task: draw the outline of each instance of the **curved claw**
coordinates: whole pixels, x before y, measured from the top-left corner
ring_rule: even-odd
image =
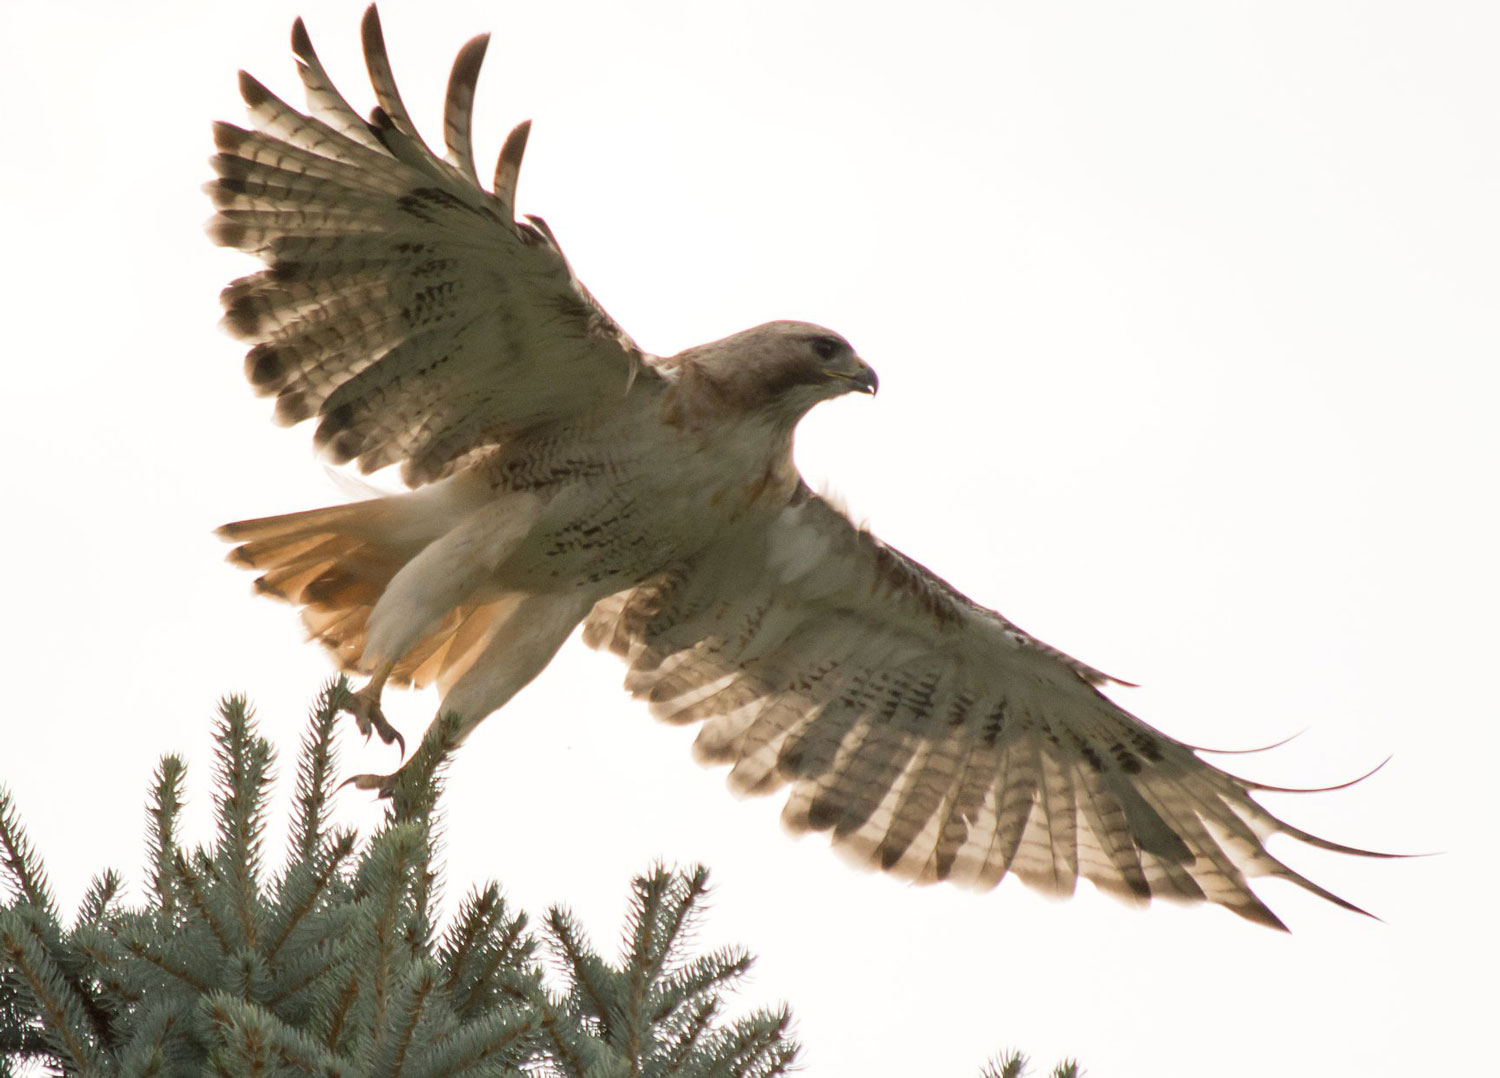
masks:
[[[361,733],[367,738],[373,733],[377,734],[385,744],[398,744],[403,759],[406,754],[404,738],[386,719],[380,706],[378,692],[370,694],[369,686],[349,696],[343,709],[353,716]]]
[[[387,800],[392,798],[399,779],[400,771],[388,775],[358,774],[350,777],[340,784],[339,789],[352,785],[359,790],[375,791],[380,799]]]

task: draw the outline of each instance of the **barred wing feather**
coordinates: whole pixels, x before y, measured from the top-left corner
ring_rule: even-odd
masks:
[[[735,536],[673,571],[597,605],[584,638],[628,660],[627,687],[669,723],[702,722],[694,752],[703,762],[730,764],[729,783],[740,792],[761,793],[791,786],[782,819],[794,830],[829,831],[836,846],[856,860],[920,882],[944,880],[990,888],[1009,872],[1050,893],[1071,894],[1079,876],[1130,902],[1155,898],[1213,901],[1257,923],[1285,927],[1248,886],[1247,876],[1279,876],[1341,906],[1356,909],[1272,857],[1263,842],[1278,831],[1319,848],[1361,853],[1302,832],[1263,809],[1250,795],[1263,787],[1223,772],[1126,712],[1098,690],[1107,677],[1041,643],[870,535],[807,490],[767,530]]]
[[[251,129],[216,124],[213,239],[260,257],[267,269],[233,282],[223,293],[226,328],[252,343],[245,370],[256,391],[277,397],[276,418],[289,424],[317,417],[315,440],[336,462],[355,461],[366,472],[399,462],[412,486],[447,475],[470,452],[543,422],[559,420],[622,397],[647,359],[577,280],[541,219],[515,220],[515,187],[528,130],[524,123],[505,141],[490,192],[478,182],[470,139],[472,102],[487,38],[475,38],[460,52],[450,78],[444,116],[445,158],[436,157],[420,138],[396,89],[374,8],[363,20],[363,45],[378,105],[367,120],[359,116],[330,82],[299,19],[291,38],[308,101],[308,113],[298,112],[245,73],[240,86],[252,119]]]

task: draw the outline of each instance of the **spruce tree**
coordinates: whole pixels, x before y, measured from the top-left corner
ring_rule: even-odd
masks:
[[[280,868],[266,868],[265,834],[273,755],[240,697],[223,702],[216,731],[215,834],[210,842],[187,850],[177,836],[187,770],[179,757],[165,757],[157,769],[149,802],[147,900],[136,908],[121,902],[122,877],[107,871],[94,880],[71,927],[65,927],[9,795],[0,789],[0,876],[9,891],[0,912],[0,1075],[29,1060],[63,1075],[338,1075],[361,1076],[662,1075],[767,1076],[787,1073],[797,1051],[785,1009],[725,1021],[722,998],[750,964],[737,950],[688,959],[682,947],[705,893],[706,872],[656,869],[635,880],[624,958],[613,965],[592,949],[568,913],[554,908],[545,929],[565,976],[557,989],[543,976],[538,938],[492,883],[473,890],[441,931],[434,918],[433,818],[443,751],[430,752],[411,795],[392,806],[381,829],[364,845],[349,831],[329,827],[329,802],[335,788],[334,723],[347,687],[340,681],[321,694],[299,756],[291,846]]]
[[[139,906],[123,901],[123,878],[111,869],[94,878],[71,925],[66,927],[8,792],[0,792],[0,1078],[27,1068],[68,1076],[291,1075],[412,1078],[558,1076],[569,1078],[769,1078],[792,1071],[798,1050],[785,1006],[727,1019],[724,1001],[753,960],[737,947],[691,956],[685,947],[703,910],[709,873],[656,866],[633,881],[619,961],[604,959],[566,908],[548,910],[539,937],[493,882],[473,889],[444,926],[435,917],[434,826],[442,768],[452,744],[426,737],[406,785],[369,841],[330,825],[330,802],[337,786],[333,730],[348,688],[341,678],[319,696],[300,750],[288,851],[277,868],[267,867],[265,836],[274,757],[242,697],[223,701],[215,729],[214,834],[208,842],[187,849],[178,834],[187,776],[181,757],[163,757],[154,775],[148,807],[146,898]],[[986,1069],[984,1078],[1017,1078],[1026,1061],[1015,1052]],[[1055,1068],[1053,1078],[1077,1078],[1075,1064]]]

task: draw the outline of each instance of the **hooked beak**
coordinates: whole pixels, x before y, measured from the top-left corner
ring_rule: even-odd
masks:
[[[853,389],[873,396],[878,392],[879,380],[874,370],[862,360],[855,357],[856,368],[849,373],[839,372],[838,376],[851,382]]]

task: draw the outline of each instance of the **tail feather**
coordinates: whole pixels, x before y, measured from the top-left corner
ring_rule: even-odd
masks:
[[[264,573],[256,581],[257,590],[302,605],[326,602],[328,598],[359,582],[351,578],[350,572],[341,562],[340,556],[344,543],[330,541],[322,544],[308,555],[297,556],[268,564]]]
[[[340,668],[347,671],[360,671],[368,617],[373,608],[371,604],[339,609],[328,609],[310,606],[302,610],[302,620],[310,639],[322,643],[339,664]]]
[[[375,516],[385,499],[372,499],[364,501],[280,515],[249,519],[223,525],[215,531],[223,539],[241,544],[233,556],[240,556],[244,550],[266,544],[262,549],[273,549],[277,543],[293,543],[335,535],[357,521]]]
[[[370,673],[364,657],[370,613],[395,574],[436,536],[430,489],[419,494],[397,495],[290,514],[234,522],[217,529],[218,536],[236,544],[228,559],[261,572],[255,583],[260,592],[302,607],[302,619],[310,638],[321,642],[345,671]],[[514,603],[509,597],[456,609],[432,632],[403,657],[391,674],[391,681],[420,687],[432,682],[449,685],[467,669]]]

